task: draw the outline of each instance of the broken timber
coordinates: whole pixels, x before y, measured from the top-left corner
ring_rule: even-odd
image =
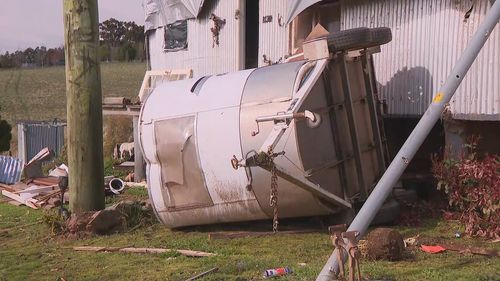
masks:
[[[171,252],[176,252],[184,256],[189,257],[209,257],[214,256],[217,254],[198,251],[186,250],[180,250],[157,248],[138,248],[122,247],[124,248],[116,247],[101,247],[83,246],[81,247],[73,247],[73,250],[78,251],[104,252],[117,252],[132,253],[153,254],[157,254]]]

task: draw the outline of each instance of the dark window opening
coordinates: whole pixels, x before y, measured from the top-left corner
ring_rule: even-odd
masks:
[[[165,26],[164,31],[164,51],[177,51],[187,49],[188,45],[187,38],[187,19],[182,21],[178,21],[174,23]]]
[[[258,67],[259,40],[259,0],[247,0],[245,10],[246,15],[245,16],[245,67],[246,69]]]

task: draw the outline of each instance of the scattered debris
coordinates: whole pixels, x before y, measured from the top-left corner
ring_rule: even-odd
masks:
[[[113,178],[109,183],[108,188],[109,186],[110,191],[114,193],[116,195],[118,195],[124,190],[125,186],[124,182],[121,179],[117,178]]]
[[[208,240],[225,239],[245,238],[252,237],[259,237],[275,235],[277,234],[274,232],[257,232],[247,231],[244,231],[240,232],[217,232],[209,233],[208,236]],[[279,234],[302,234],[313,233],[317,231],[318,230],[309,229],[305,229],[303,230],[298,230],[280,231]]]
[[[405,243],[401,234],[396,230],[388,228],[376,228],[369,233],[363,240],[359,241],[359,248],[363,257],[373,260],[382,260],[397,261],[402,259],[403,257],[405,247]]]
[[[73,250],[78,251],[104,252],[116,252],[133,253],[152,254],[156,254],[172,252],[176,252],[183,256],[190,257],[207,257],[216,256],[216,254],[212,253],[198,251],[188,250],[180,250],[157,248],[143,248],[121,247],[107,247],[85,246],[79,247],[73,247]]]
[[[420,248],[421,246],[422,251],[433,254],[438,253],[444,252],[446,249],[443,247],[438,245],[436,246],[421,245]]]
[[[405,248],[407,248],[411,246],[416,246],[418,242],[417,239],[418,239],[420,235],[415,235],[417,236],[410,237],[403,240]]]
[[[186,280],[187,281],[191,281],[196,280],[204,276],[214,272],[217,272],[219,268],[217,267],[215,267],[211,269],[194,276]]]
[[[47,147],[46,147],[41,150],[25,165],[24,170],[24,174],[26,178],[36,178],[41,177],[43,176],[42,169],[42,165],[43,161],[46,161],[50,159],[54,156],[54,153]]]
[[[265,278],[269,278],[278,277],[286,275],[293,273],[292,269],[291,269],[288,267],[284,267],[280,268],[272,269],[265,270],[264,275]]]

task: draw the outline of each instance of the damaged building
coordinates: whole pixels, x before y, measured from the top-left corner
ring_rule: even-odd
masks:
[[[218,74],[284,62],[302,52],[302,43],[318,22],[331,33],[358,27],[388,27],[392,29],[393,41],[381,47],[381,53],[374,56],[378,91],[384,105],[390,147],[395,151],[432,100],[469,40],[491,6],[491,0],[459,0],[447,1],[425,0],[379,0],[375,1],[359,0],[322,1],[316,0],[297,1],[291,0],[204,0],[145,0],[143,5],[145,10],[149,60],[150,70],[177,69],[191,68],[195,77]],[[492,140],[491,134],[500,127],[500,84],[498,74],[500,63],[500,27],[496,28],[451,102],[442,127],[438,126],[432,136],[434,145],[424,146],[427,152],[435,151],[447,145],[458,151],[470,134],[482,135],[481,148],[485,151],[498,153],[500,149]]]

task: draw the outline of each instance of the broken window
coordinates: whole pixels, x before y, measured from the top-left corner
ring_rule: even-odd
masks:
[[[182,50],[187,49],[188,45],[187,38],[187,20],[181,20],[183,21],[178,21],[174,23],[166,25],[164,28],[164,50],[169,52]]]
[[[291,53],[294,54],[300,49],[301,51],[304,40],[311,32],[314,27],[318,24],[320,24],[331,33],[340,31],[340,5],[338,1],[323,1],[323,3],[312,6],[307,9],[294,19],[292,23],[291,33]]]

